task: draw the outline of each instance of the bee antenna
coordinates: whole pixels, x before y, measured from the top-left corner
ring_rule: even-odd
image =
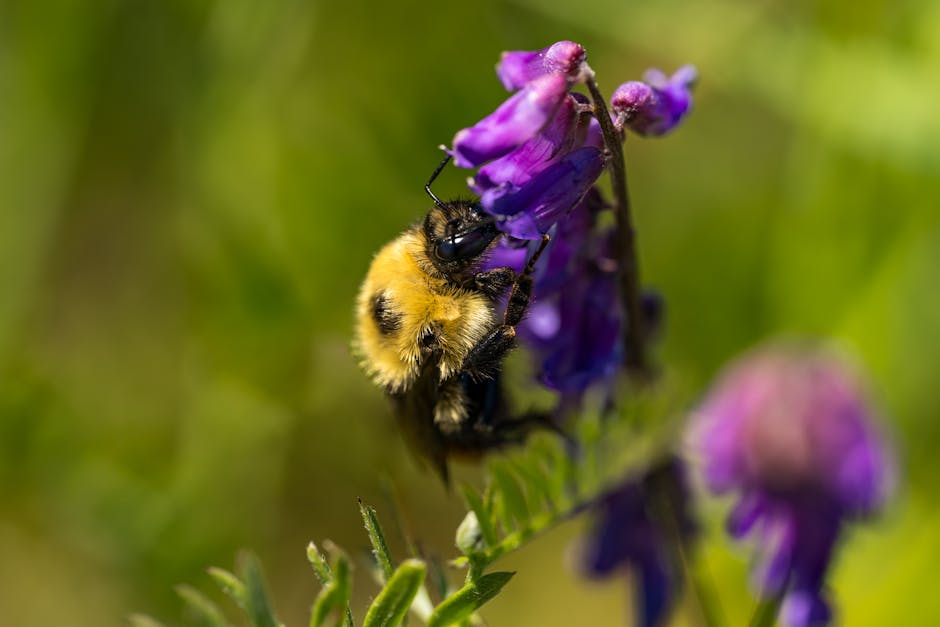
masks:
[[[451,155],[447,154],[441,163],[436,167],[425,186],[425,190],[437,207],[444,208],[444,204],[432,191],[430,186],[433,183],[440,173],[451,159]]]

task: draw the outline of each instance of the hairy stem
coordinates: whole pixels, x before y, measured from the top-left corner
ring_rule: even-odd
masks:
[[[618,236],[621,296],[628,322],[624,333],[625,367],[630,376],[646,380],[650,375],[645,346],[640,293],[639,265],[628,190],[624,155],[621,136],[611,120],[605,101],[591,72],[586,84],[593,100],[595,115],[600,125],[610,160],[610,171]]]

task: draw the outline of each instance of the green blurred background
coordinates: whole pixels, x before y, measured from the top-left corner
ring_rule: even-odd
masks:
[[[940,614],[935,565],[940,558],[937,446],[940,420],[940,208],[940,4],[926,0],[867,0],[823,3],[743,0],[440,2],[2,0],[0,21],[0,625],[108,625],[138,610],[177,624],[183,612],[172,586],[187,581],[214,595],[205,566],[231,566],[240,547],[251,547],[262,557],[282,620],[303,625],[317,588],[302,551],[308,539],[332,538],[358,556],[365,548],[354,497],[363,496],[391,521],[390,491],[400,500],[403,523],[430,553],[447,558],[462,507],[410,461],[393,430],[382,398],[358,370],[348,351],[353,296],[375,250],[428,208],[421,186],[440,156],[435,147],[489,111],[505,96],[491,70],[501,50],[538,48],[562,38],[582,42],[606,92],[650,67],[696,63],[702,76],[694,113],[668,140],[628,140],[627,151],[645,280],[665,293],[670,313],[660,359],[676,372],[689,402],[723,362],[765,336],[783,333],[833,335],[862,358],[900,454],[901,488],[882,521],[853,533],[835,566],[835,595],[847,625],[936,624]],[[627,581],[589,584],[574,576],[564,557],[584,524],[575,521],[500,563],[520,573],[485,614],[492,625],[625,624]],[[706,559],[731,625],[742,624],[752,602],[746,586],[747,551],[722,539],[720,518],[726,502],[708,505]],[[437,189],[441,196],[461,192],[464,174],[449,168]],[[356,583],[359,604],[374,591],[360,564]]]

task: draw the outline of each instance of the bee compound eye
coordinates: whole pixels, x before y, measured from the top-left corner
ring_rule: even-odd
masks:
[[[481,254],[496,236],[495,230],[488,225],[462,233],[456,234],[448,238],[438,240],[435,251],[438,258],[444,261],[471,259]]]

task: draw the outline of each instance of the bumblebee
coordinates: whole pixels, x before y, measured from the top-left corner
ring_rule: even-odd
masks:
[[[434,204],[422,220],[377,252],[358,294],[353,348],[368,376],[386,392],[407,443],[419,457],[426,459],[447,485],[449,456],[475,457],[487,450],[520,440],[531,426],[547,420],[532,413],[521,418],[510,417],[500,380],[501,365],[516,343],[516,326],[523,320],[531,298],[534,266],[549,240],[545,235],[521,273],[507,266],[483,271],[483,264],[501,237],[492,217],[485,214],[477,202],[469,200],[441,201],[431,190],[431,185],[451,157],[447,157],[435,170],[424,188]],[[496,310],[496,301],[508,291],[506,305],[501,317]]]

